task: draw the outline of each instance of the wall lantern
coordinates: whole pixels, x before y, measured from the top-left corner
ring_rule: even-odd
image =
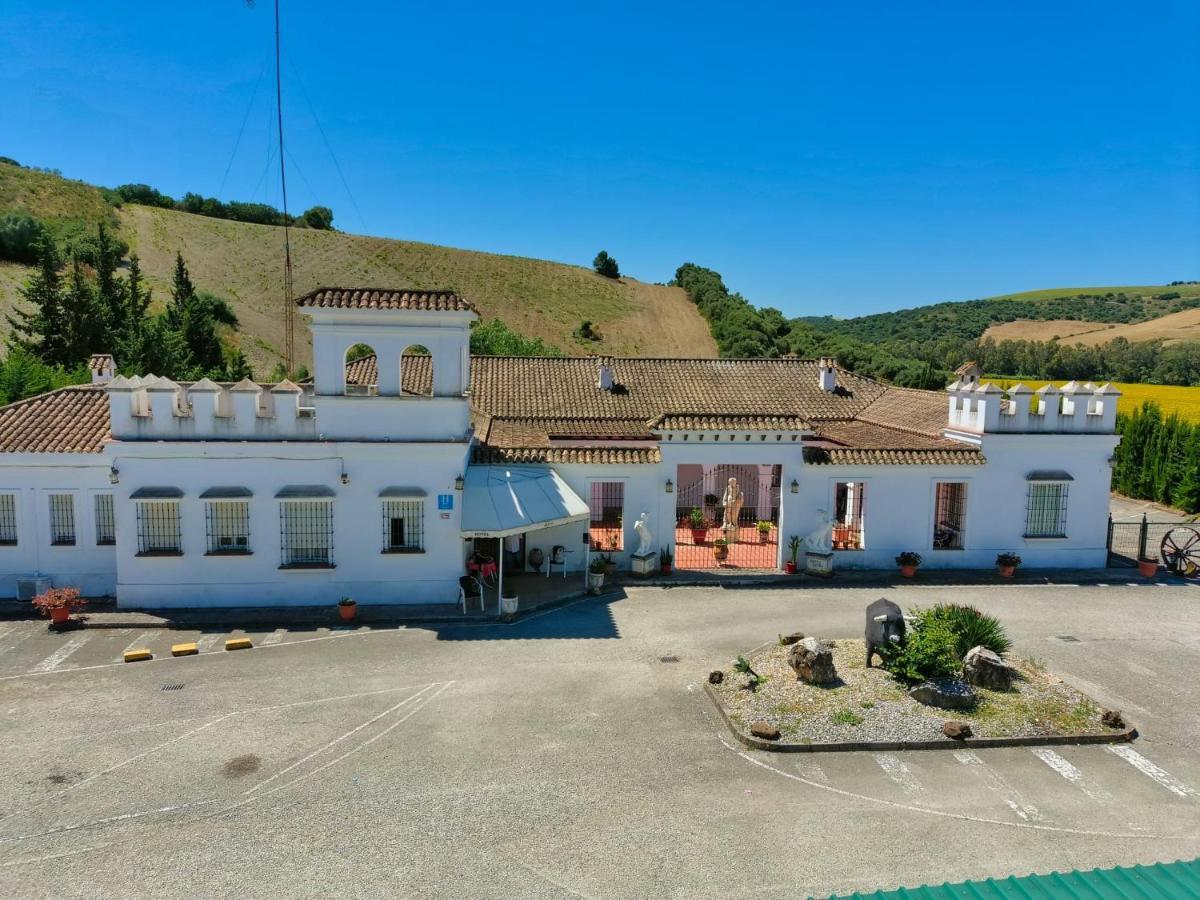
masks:
[[[110,467],[109,478],[110,483],[115,484],[119,483],[119,471],[114,464]]]
[[[668,479],[665,484],[665,493],[669,494],[673,493],[674,489],[674,484],[672,480]]]
[[[455,490],[460,491],[464,490],[464,486],[465,484],[463,476],[460,475],[455,478]]]
[[[798,494],[799,490],[799,485],[797,480],[793,479],[790,485],[790,489],[792,494]]]
[[[348,474],[343,471],[340,476],[340,480],[343,485],[347,485],[349,483],[349,479]]]

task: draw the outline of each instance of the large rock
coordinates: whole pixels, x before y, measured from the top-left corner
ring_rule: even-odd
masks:
[[[779,640],[782,646],[790,646],[795,644],[805,638],[805,634],[797,631],[786,635],[780,635]]]
[[[1121,712],[1107,709],[1103,711],[1101,720],[1103,725],[1110,728],[1123,729],[1127,726]]]
[[[996,653],[982,646],[976,646],[969,651],[964,658],[964,671],[966,679],[970,684],[991,690],[1002,691],[1010,690],[1014,679],[1015,670]]]
[[[966,722],[952,720],[944,722],[942,730],[944,735],[949,738],[957,740],[963,740],[972,737],[973,733],[970,724]]]
[[[811,684],[821,685],[835,682],[838,678],[833,659],[833,648],[831,644],[813,637],[806,637],[792,646],[788,653],[787,661],[796,672],[799,679]]]
[[[945,709],[969,709],[975,706],[977,698],[970,685],[962,681],[950,679],[927,681],[910,688],[908,692],[909,697],[925,705]]]
[[[780,732],[778,728],[772,724],[762,720],[752,723],[750,730],[753,736],[761,739],[773,741],[778,740],[780,736]]]

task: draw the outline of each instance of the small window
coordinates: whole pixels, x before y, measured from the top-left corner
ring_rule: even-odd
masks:
[[[933,549],[950,550],[960,550],[964,548],[966,500],[966,482],[943,482],[936,485],[933,542]]]
[[[624,482],[594,482],[590,484],[589,503],[590,516],[589,537],[593,549],[604,551],[619,551],[623,549],[623,526]]]
[[[181,541],[180,504],[175,500],[161,500],[157,501],[137,501],[138,555],[144,556],[161,555],[178,555],[182,554]]]
[[[424,501],[419,499],[394,499],[383,501],[383,552],[420,552],[424,550],[423,535]]]
[[[52,545],[61,546],[70,546],[76,543],[73,495],[69,494],[50,494],[49,503],[51,538]]]
[[[96,539],[96,544],[102,546],[115,545],[115,524],[113,498],[112,493],[96,493],[94,497],[94,519]]]
[[[331,500],[286,500],[280,502],[281,540],[281,565],[285,568],[312,568],[333,566],[333,509]]]
[[[206,501],[206,534],[208,555],[235,554],[246,554],[250,553],[249,542],[249,503],[244,500]]]
[[[837,482],[835,486],[835,520],[832,533],[833,548],[840,550],[864,550],[864,512],[865,482]]]
[[[14,494],[0,494],[0,545],[16,545],[18,541],[16,515],[16,503]]]
[[[1052,482],[1030,481],[1028,485],[1025,537],[1066,537],[1067,498],[1069,485],[1064,482]]]

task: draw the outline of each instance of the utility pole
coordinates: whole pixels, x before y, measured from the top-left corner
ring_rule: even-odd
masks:
[[[295,370],[293,280],[288,217],[281,89],[280,42],[280,0],[275,0],[274,6],[275,16],[275,63],[277,106],[277,122],[284,236],[284,251],[283,318],[285,333],[285,348],[284,357],[286,376],[290,378]]]

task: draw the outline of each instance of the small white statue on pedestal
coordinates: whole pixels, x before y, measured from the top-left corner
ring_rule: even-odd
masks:
[[[652,546],[652,534],[648,526],[648,513],[643,511],[635,522],[634,529],[639,539],[639,544],[635,556],[648,556],[653,553]]]
[[[804,537],[804,545],[807,553],[826,554],[832,552],[832,530],[837,521],[829,516],[827,510],[817,510],[818,514],[822,516],[822,524]]]

